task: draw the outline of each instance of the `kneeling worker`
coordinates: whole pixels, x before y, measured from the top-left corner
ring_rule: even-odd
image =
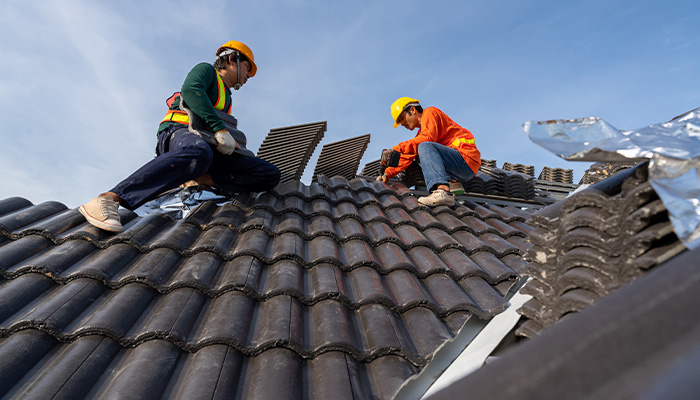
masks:
[[[376,179],[385,182],[407,168],[417,156],[428,188],[432,193],[428,196],[418,198],[419,203],[430,206],[445,205],[452,206],[455,202],[454,196],[450,191],[450,181],[468,182],[475,176],[481,164],[480,153],[476,146],[473,134],[453,121],[442,111],[435,107],[422,108],[418,100],[407,97],[401,97],[390,106],[395,128],[401,125],[410,130],[419,129],[415,137],[394,146],[391,150],[391,158],[387,149],[382,158],[382,165],[388,166],[383,175]],[[387,160],[398,158],[397,166]]]
[[[131,210],[188,181],[195,180],[200,184],[216,188],[219,193],[231,196],[237,193],[266,191],[275,187],[280,179],[280,171],[275,165],[242,151],[241,146],[232,135],[237,129],[237,122],[230,112],[232,103],[230,89],[237,90],[256,74],[257,69],[252,52],[248,46],[238,41],[229,41],[217,49],[215,64],[199,63],[188,73],[181,90],[168,100],[169,109],[159,126],[157,138],[157,156],[113,188],[81,206],[79,210],[89,223],[101,229],[113,232],[123,231],[118,212],[119,205]],[[198,121],[203,128],[193,128]]]

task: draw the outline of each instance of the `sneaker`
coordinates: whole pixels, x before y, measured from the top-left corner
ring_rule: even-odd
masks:
[[[453,195],[443,190],[435,190],[428,196],[419,198],[418,201],[420,203],[431,207],[440,205],[444,205],[451,206],[455,204],[455,200]]]
[[[122,232],[122,227],[117,210],[119,206],[119,203],[115,201],[109,196],[105,195],[101,195],[93,199],[89,202],[80,206],[79,211],[86,219],[88,223],[101,229],[112,232]]]
[[[460,182],[455,180],[450,180],[452,181],[449,181],[450,192],[455,195],[462,195],[466,192],[463,186]]]

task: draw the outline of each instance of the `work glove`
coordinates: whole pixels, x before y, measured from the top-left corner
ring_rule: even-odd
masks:
[[[215,133],[215,138],[217,142],[217,146],[216,147],[218,151],[226,155],[230,155],[233,151],[239,147],[234,139],[231,135],[227,130],[220,130]]]
[[[383,149],[380,161],[380,164],[385,167],[397,167],[399,163],[401,153],[391,149]]]

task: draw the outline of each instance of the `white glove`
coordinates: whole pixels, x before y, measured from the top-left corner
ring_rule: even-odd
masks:
[[[215,138],[217,142],[217,146],[216,147],[218,151],[226,155],[230,155],[235,149],[239,147],[234,139],[231,135],[227,130],[220,130],[215,133]]]

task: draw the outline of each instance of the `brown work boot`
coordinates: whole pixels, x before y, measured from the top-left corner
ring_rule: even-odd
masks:
[[[80,206],[79,211],[86,219],[88,223],[101,229],[112,232],[121,232],[123,228],[119,218],[118,211],[119,203],[117,202],[111,197],[107,195],[100,195],[89,202]]]
[[[440,189],[439,189],[432,192],[431,195],[424,197],[420,197],[418,200],[419,203],[432,207],[440,205],[444,205],[451,206],[455,204],[454,196],[450,193]]]

